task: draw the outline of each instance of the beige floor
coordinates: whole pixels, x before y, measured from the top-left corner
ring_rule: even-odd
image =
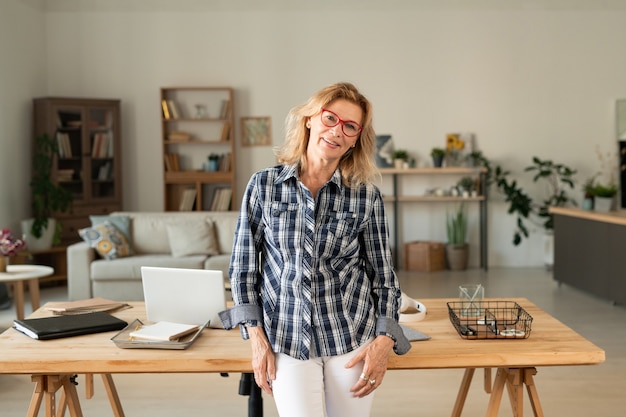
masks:
[[[626,309],[586,294],[565,285],[559,286],[545,269],[516,269],[492,269],[487,273],[477,270],[460,272],[414,273],[399,272],[403,290],[415,298],[456,297],[458,284],[481,282],[485,287],[487,297],[526,297],[604,349],[608,360],[600,366],[540,368],[535,379],[545,416],[591,417],[620,417],[626,415]],[[239,375],[231,375],[225,378],[218,375],[197,374],[191,375],[116,375],[115,379],[126,416],[247,416],[247,398],[237,395]],[[434,371],[417,370],[413,371],[392,371],[387,374],[383,385],[377,390],[372,416],[421,417],[449,416],[463,370]],[[28,376],[0,376],[0,416],[9,417],[24,416],[33,387]],[[481,381],[478,377],[472,385],[463,416],[484,416],[488,399],[482,390]],[[112,415],[98,379],[94,399],[81,400],[85,416],[100,417]],[[43,301],[65,298],[65,287],[45,288],[42,293]],[[0,311],[0,327],[10,326],[14,314],[14,310]],[[269,417],[277,416],[272,400],[264,397],[264,416]],[[501,405],[501,416],[512,416],[506,396]],[[524,415],[532,415],[530,404],[526,403]],[[84,397],[82,383],[79,387],[80,396]],[[413,349],[420,349],[418,342]]]

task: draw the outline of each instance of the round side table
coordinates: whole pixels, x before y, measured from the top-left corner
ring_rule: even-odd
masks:
[[[6,273],[0,273],[0,282],[12,283],[14,290],[14,300],[16,309],[17,319],[24,319],[24,281],[28,282],[31,299],[32,311],[37,310],[40,306],[39,278],[52,275],[54,271],[53,267],[38,265],[8,265]]]

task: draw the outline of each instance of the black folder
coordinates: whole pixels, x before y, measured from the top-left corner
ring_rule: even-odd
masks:
[[[18,319],[14,320],[13,328],[35,339],[44,340],[54,339],[110,331],[120,330],[128,326],[126,322],[107,313],[103,312],[93,312],[89,313],[74,315],[65,315],[39,318],[25,319]]]

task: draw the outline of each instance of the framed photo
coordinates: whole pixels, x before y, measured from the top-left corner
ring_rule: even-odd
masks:
[[[241,120],[242,142],[242,146],[267,146],[271,145],[271,121],[270,117],[242,117]]]

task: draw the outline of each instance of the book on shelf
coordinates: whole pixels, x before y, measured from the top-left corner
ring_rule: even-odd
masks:
[[[110,178],[111,174],[111,170],[112,166],[110,161],[108,161],[100,166],[97,179],[100,180],[106,180]]]
[[[111,137],[109,133],[102,132],[94,134],[92,153],[92,158],[105,158],[110,156],[113,154],[112,149],[112,142]]]
[[[223,99],[225,100],[222,100],[220,112],[220,119],[227,119],[229,114],[230,101],[227,99]]]
[[[63,182],[67,182],[72,180],[73,178],[74,173],[74,169],[57,169],[57,180]]]
[[[195,199],[197,194],[196,189],[190,189],[185,189],[182,196],[179,207],[179,211],[192,211],[194,206]]]
[[[69,135],[63,132],[57,132],[56,136],[57,138],[57,145],[59,157],[64,158],[72,158],[72,151],[71,149]]]
[[[230,207],[230,203],[232,195],[232,189],[229,187],[220,187],[215,190],[212,201],[210,211],[227,211]]]
[[[229,141],[230,123],[224,123],[222,127],[220,141],[225,142]]]
[[[230,160],[231,162],[230,153],[228,152],[220,156],[218,168],[219,171],[226,172],[230,171]]]
[[[170,133],[169,131],[167,138],[169,141],[176,142],[185,142],[189,141],[191,135],[187,132],[181,131],[171,131]]]
[[[165,167],[166,171],[179,171],[180,167],[179,166],[179,157],[177,153],[168,153],[164,154],[164,159]]]
[[[168,120],[171,118],[170,113],[168,107],[167,101],[166,100],[162,100],[161,103],[162,107],[163,117],[164,119]]]
[[[167,100],[167,106],[169,110],[170,115],[172,119],[179,119],[181,116],[181,114],[178,107],[176,102],[173,100]]]

